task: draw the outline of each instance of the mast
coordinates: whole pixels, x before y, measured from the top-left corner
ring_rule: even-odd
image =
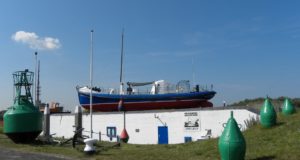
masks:
[[[123,47],[124,35],[124,27],[122,31],[121,47],[121,59],[120,74],[120,93],[121,95],[124,94],[123,87],[124,83],[123,85],[123,79],[122,81],[123,75],[123,49],[124,45]]]
[[[92,96],[93,80],[93,30],[91,30],[91,49],[90,53],[91,51],[90,56],[90,138],[94,137],[93,136],[92,123],[92,108],[93,110],[92,105],[93,100]]]
[[[91,154],[95,153],[95,147],[93,146],[96,141],[97,140],[93,139],[92,120],[92,105],[93,99],[92,95],[93,77],[93,30],[91,30],[91,41],[90,58],[90,98],[89,96],[90,100],[90,137],[86,139],[84,139],[84,143],[86,143],[86,145],[84,149],[84,152],[88,153],[86,154]]]
[[[126,116],[124,104],[122,98],[122,96],[121,96],[119,104],[120,104],[120,109],[123,108],[123,127],[124,127],[122,132],[121,133],[120,137],[121,141],[125,142],[126,143],[127,143],[129,138],[128,134],[126,130]],[[123,46],[124,38],[124,27],[122,31],[121,49],[121,58],[120,79],[120,95],[123,95],[124,94],[123,85],[124,85],[123,82],[123,54],[124,44]]]
[[[192,73],[193,71],[192,76],[192,82],[193,80],[192,84],[194,88],[196,84],[195,79],[195,70],[194,61],[194,57],[192,60]]]

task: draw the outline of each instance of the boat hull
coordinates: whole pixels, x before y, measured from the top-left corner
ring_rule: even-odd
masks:
[[[148,95],[120,95],[98,94],[93,94],[93,111],[99,111],[106,112],[115,111],[119,111],[118,107],[120,99],[123,99],[123,104],[122,109],[126,111],[152,110],[167,109],[195,108],[200,107],[213,107],[212,103],[207,100],[212,99],[217,92],[211,91],[207,91],[205,92],[179,93],[168,94]],[[84,93],[78,92],[79,100],[82,107],[88,110],[90,109],[90,97],[88,93]]]

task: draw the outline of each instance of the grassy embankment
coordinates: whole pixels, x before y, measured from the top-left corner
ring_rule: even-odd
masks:
[[[189,159],[214,160],[220,159],[218,151],[217,144],[218,139],[213,139],[205,141],[174,145],[140,145],[122,144],[121,147],[110,147],[114,144],[108,143],[99,143],[100,147],[97,148],[98,151],[95,155],[91,156],[86,155],[82,152],[84,145],[80,145],[73,149],[70,144],[61,146],[57,145],[48,145],[40,143],[26,144],[15,144],[2,133],[2,128],[0,128],[0,147],[7,147],[28,152],[38,152],[64,155],[68,157],[72,157],[80,159],[90,158],[103,160],[108,159],[116,159],[120,160],[125,159],[137,160],[151,159],[155,160],[160,159],[187,160]],[[290,116],[282,116],[279,112],[278,117],[278,123],[275,127],[268,129],[261,128],[258,124],[243,133],[245,137],[247,145],[246,159],[249,160],[280,159],[298,160],[300,156],[300,112],[298,109],[298,113]]]
[[[264,102],[265,98],[259,97],[261,98],[250,99],[246,99],[239,102],[234,103],[229,105],[230,106],[247,106],[252,107],[259,110],[262,105]],[[279,109],[282,105],[285,99],[285,97],[279,97],[277,98],[270,98],[270,99],[276,110],[280,110]],[[290,99],[292,103],[295,107],[300,108],[300,98],[290,98]]]

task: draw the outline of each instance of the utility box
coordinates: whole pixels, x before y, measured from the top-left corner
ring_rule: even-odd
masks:
[[[188,136],[187,136],[185,138],[184,136],[184,141],[185,143],[192,142],[192,137]]]

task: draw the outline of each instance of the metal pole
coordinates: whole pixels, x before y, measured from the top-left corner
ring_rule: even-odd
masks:
[[[126,115],[124,110],[123,116],[124,120],[124,124],[123,125],[125,130],[126,128]]]
[[[93,80],[92,82],[93,78],[93,32],[95,31],[91,30],[91,46],[90,61],[90,131],[91,129],[90,134],[90,138],[94,137],[93,136],[92,123],[92,104],[93,100],[92,96]]]
[[[40,95],[40,60],[38,60],[38,64],[37,73],[36,78],[37,76],[36,91],[36,104],[35,104],[39,110],[40,108],[39,109],[40,105],[40,97],[39,99]]]
[[[35,71],[34,75],[35,73],[34,78],[35,78],[34,81],[34,91],[35,89],[34,94],[35,94],[34,98],[35,106],[37,106],[37,101],[36,103],[37,97],[37,54],[39,53],[35,52]]]
[[[122,81],[123,75],[123,49],[124,45],[123,47],[124,33],[124,28],[122,32],[121,47],[121,59],[120,74],[120,93],[121,95],[124,94],[123,91],[123,79]]]

